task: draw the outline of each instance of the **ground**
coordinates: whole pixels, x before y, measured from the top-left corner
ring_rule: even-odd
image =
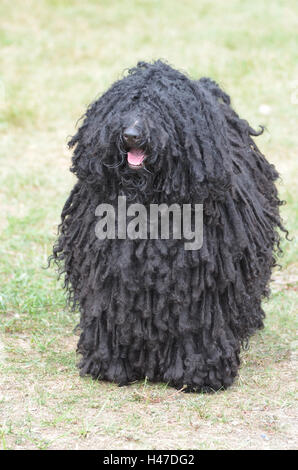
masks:
[[[1,1],[0,8],[0,207],[0,448],[13,449],[297,449],[297,396],[295,382],[297,359],[296,329],[298,264],[296,235],[297,231],[297,116],[298,112],[297,7],[295,0],[268,2],[231,0],[228,4],[220,1],[126,0],[119,2],[32,0]],[[160,57],[194,77],[212,76],[232,95],[234,108],[255,127],[263,123],[268,130],[258,140],[258,145],[280,172],[279,192],[288,205],[282,206],[282,215],[294,241],[282,243],[285,253],[280,262],[284,269],[274,271],[271,300],[263,304],[267,314],[265,328],[253,337],[248,350],[243,351],[241,373],[232,388],[212,395],[185,394],[163,384],[137,383],[127,387],[79,378],[75,350],[77,338],[73,331],[78,319],[78,314],[67,311],[61,281],[57,282],[54,270],[44,269],[54,239],[62,205],[73,183],[73,177],[68,171],[70,156],[66,145],[67,137],[75,132],[75,124],[89,102],[139,59],[150,60]]]

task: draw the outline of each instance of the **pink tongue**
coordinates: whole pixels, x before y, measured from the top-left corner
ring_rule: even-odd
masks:
[[[143,161],[145,156],[142,150],[138,149],[130,149],[132,150],[127,153],[127,159],[130,164],[135,165],[140,165]]]

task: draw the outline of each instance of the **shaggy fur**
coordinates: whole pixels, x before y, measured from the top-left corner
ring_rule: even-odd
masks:
[[[274,182],[278,176],[276,169],[264,158],[251,137],[263,133],[255,131],[232,110],[229,96],[207,77],[194,81],[161,61],[153,63],[139,63],[88,108],[81,126],[68,145],[74,149],[71,171],[79,178],[63,208],[59,235],[52,256],[65,276],[65,284],[71,304],[80,308],[80,337],[77,350],[83,356],[79,365],[82,374],[123,384],[147,377],[150,381],[162,381],[179,388],[185,386],[188,391],[209,391],[229,387],[237,374],[240,348],[256,330],[263,327],[264,314],[260,301],[269,294],[268,285],[272,268],[276,264],[274,253],[280,251],[278,228],[284,231],[279,214],[280,202]],[[98,240],[95,234],[95,209],[100,202],[116,205],[119,194],[127,196],[127,204],[138,202],[147,206],[151,203],[202,203],[204,208],[204,242],[201,250],[185,251],[183,240]],[[141,117],[143,124],[140,146],[147,155],[144,168],[136,171],[128,167],[122,133],[124,126],[135,116]]]

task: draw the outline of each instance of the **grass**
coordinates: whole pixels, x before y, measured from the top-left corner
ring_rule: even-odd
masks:
[[[138,60],[162,57],[194,77],[205,75],[212,76],[232,95],[235,109],[255,127],[263,123],[268,131],[257,140],[259,146],[281,173],[280,194],[287,203],[281,211],[293,238],[297,232],[297,111],[297,6],[295,1],[222,1],[169,0],[78,1],[74,0],[2,1],[0,7],[0,165],[0,203],[1,207],[0,232],[0,448],[7,449],[123,449],[180,449],[297,448],[295,370],[297,349],[295,316],[297,309],[298,249],[296,240],[284,242],[283,271],[274,272],[271,299],[264,305],[267,315],[266,328],[252,338],[250,349],[242,352],[242,367],[235,385],[228,390],[211,395],[182,394],[162,384],[138,383],[120,389],[116,385],[79,378],[76,366],[75,346],[77,339],[73,331],[79,316],[66,311],[62,286],[52,270],[44,270],[56,230],[62,205],[74,180],[68,171],[70,156],[66,147],[67,137],[74,132],[76,122],[88,103]]]

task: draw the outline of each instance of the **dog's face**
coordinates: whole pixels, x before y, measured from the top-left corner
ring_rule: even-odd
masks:
[[[126,115],[123,120],[123,129],[121,133],[120,138],[121,145],[126,155],[127,164],[131,169],[135,170],[139,170],[143,168],[146,162],[146,158],[150,151],[149,147],[144,118],[137,112],[131,112]]]
[[[109,134],[105,133],[105,138],[109,140],[108,145],[102,145],[102,164],[109,169],[113,169],[123,176],[127,174],[132,176],[137,172],[139,176],[147,174],[155,174],[159,172],[165,164],[164,160],[165,156],[168,152],[168,143],[170,142],[169,129],[166,128],[165,119],[161,110],[157,110],[150,102],[144,103],[140,100],[128,103],[128,108],[120,112],[115,107],[111,112],[109,116],[110,121],[109,130]],[[124,106],[128,102],[124,101]]]
[[[180,194],[180,198],[188,197],[190,191],[197,193],[205,192],[205,183],[210,180],[214,189],[216,185],[220,188],[229,177],[230,169],[225,166],[229,158],[227,151],[228,146],[225,128],[225,118],[217,99],[209,90],[212,84],[194,81],[166,64],[159,61],[153,64],[139,63],[137,67],[129,71],[128,75],[112,85],[109,90],[88,107],[83,124],[69,143],[69,147],[75,147],[72,170],[79,178],[97,186],[107,192],[123,191],[132,195],[137,194],[148,198],[161,193],[168,195]]]
[[[149,169],[154,172],[162,162],[163,157],[169,137],[165,129],[161,131],[156,118],[155,125],[153,112],[149,113],[148,110],[141,109],[132,110],[125,114],[121,120],[120,132],[118,137],[119,143],[118,147],[120,151],[120,156],[122,160],[123,169],[128,168],[135,171]]]

